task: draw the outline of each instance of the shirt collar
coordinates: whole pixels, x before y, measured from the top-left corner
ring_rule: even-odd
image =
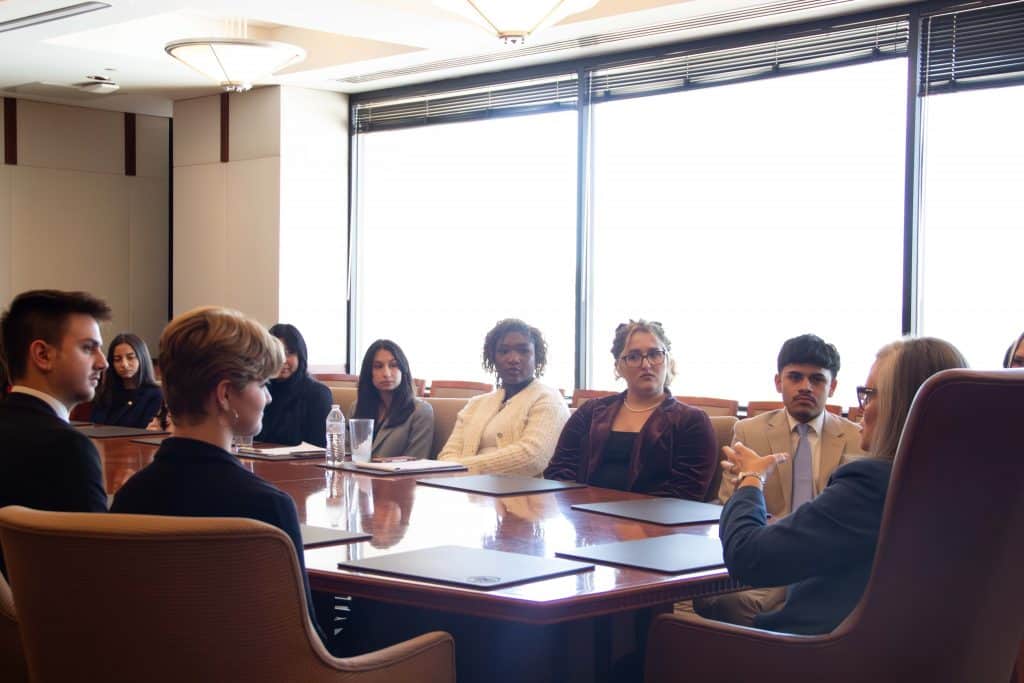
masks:
[[[823,409],[820,414],[807,423],[810,427],[814,434],[820,436],[822,432],[825,415],[826,410]],[[796,431],[796,426],[802,423],[789,414],[787,409],[786,414],[789,425],[790,432]]]
[[[66,422],[70,422],[70,416],[69,411],[66,406],[51,395],[29,387],[21,385],[14,385],[11,389],[11,393],[20,393],[29,395],[46,403],[55,413],[59,418]]]

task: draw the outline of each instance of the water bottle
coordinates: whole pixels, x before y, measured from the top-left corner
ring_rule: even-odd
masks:
[[[344,449],[345,419],[338,404],[333,404],[326,420],[326,459],[328,464],[338,464],[342,462],[344,458]]]

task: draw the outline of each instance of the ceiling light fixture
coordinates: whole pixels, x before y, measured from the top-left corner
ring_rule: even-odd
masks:
[[[227,92],[243,92],[250,89],[253,83],[266,78],[285,67],[304,61],[307,52],[300,47],[280,42],[250,39],[245,36],[247,28],[243,20],[242,27],[243,37],[197,38],[174,41],[167,44],[164,49],[169,55],[219,84]]]
[[[0,22],[0,33],[30,27],[103,9],[109,8],[110,4],[102,2],[83,2],[77,4],[38,13]]]
[[[513,2],[506,0],[435,0],[435,4],[450,11],[460,14],[485,27],[509,44],[522,44],[526,36],[553,24],[568,16],[588,9],[596,5],[598,0],[517,0]]]

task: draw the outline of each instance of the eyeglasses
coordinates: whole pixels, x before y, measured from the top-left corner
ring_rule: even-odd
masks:
[[[877,389],[863,386],[858,386],[856,389],[857,398],[859,405],[862,410],[877,396]]]
[[[650,366],[659,366],[664,363],[667,353],[664,349],[657,348],[649,350],[646,354],[639,351],[632,351],[621,356],[620,359],[629,367],[637,368],[641,366],[644,359],[648,360]]]

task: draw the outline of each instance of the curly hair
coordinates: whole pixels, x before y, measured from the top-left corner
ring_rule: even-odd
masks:
[[[547,351],[548,345],[539,329],[531,326],[519,319],[513,318],[508,318],[499,321],[486,335],[483,347],[482,358],[482,367],[489,373],[496,373],[496,367],[495,361],[497,346],[506,335],[513,332],[518,332],[531,339],[534,346],[535,366],[535,377],[542,376],[547,364]]]

